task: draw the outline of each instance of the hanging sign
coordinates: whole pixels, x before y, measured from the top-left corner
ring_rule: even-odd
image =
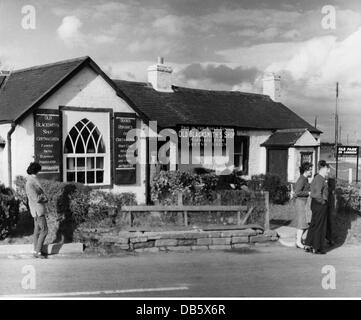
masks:
[[[126,138],[128,131],[136,128],[136,115],[133,113],[114,113],[114,178],[115,176],[114,183],[117,185],[121,185],[136,184],[136,166],[127,162],[126,155],[128,149],[135,141],[127,141]]]
[[[41,165],[42,169],[40,173],[41,178],[48,179],[54,179],[60,182],[61,164],[61,122],[59,110],[40,109],[35,111],[34,116],[34,147],[35,161]]]

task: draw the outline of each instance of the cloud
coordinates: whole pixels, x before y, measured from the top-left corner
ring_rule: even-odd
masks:
[[[153,27],[157,29],[158,32],[165,33],[170,35],[174,35],[178,36],[182,34],[184,29],[186,25],[185,21],[180,17],[173,15],[165,15],[167,16],[157,18],[153,23]]]
[[[253,82],[259,72],[256,68],[244,68],[240,66],[233,68],[223,64],[216,65],[212,64],[202,65],[198,63],[189,65],[182,70],[180,74],[185,82],[193,81],[204,82],[209,82],[213,84],[223,85],[228,86],[228,89],[236,85],[238,85],[244,82]]]
[[[80,30],[83,24],[80,20],[80,19],[75,16],[67,16],[62,19],[62,21],[61,25],[57,28],[57,33],[61,40],[63,40],[66,45],[70,47],[76,46],[79,45],[84,45],[85,39],[85,38],[84,34]]]

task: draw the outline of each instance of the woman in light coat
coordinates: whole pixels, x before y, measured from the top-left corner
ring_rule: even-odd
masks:
[[[295,204],[297,220],[296,248],[304,249],[303,241],[303,237],[305,233],[309,226],[307,216],[306,214],[307,210],[307,201],[310,194],[310,185],[308,180],[312,175],[312,164],[308,162],[303,162],[299,168],[300,176],[297,181],[295,185]]]
[[[46,208],[45,204],[48,200],[45,194],[37,177],[37,175],[41,170],[41,166],[39,163],[31,162],[27,170],[28,175],[26,181],[25,189],[31,214],[34,219],[34,258],[45,258],[45,256],[42,252],[42,247],[48,232],[47,222],[45,216],[46,212]]]

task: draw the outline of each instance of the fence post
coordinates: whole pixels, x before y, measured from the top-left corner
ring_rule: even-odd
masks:
[[[187,211],[184,211],[184,225],[187,226],[188,226],[188,216]]]
[[[183,204],[183,194],[180,192],[179,191],[177,195],[178,197],[178,206],[182,206]]]
[[[217,205],[221,205],[221,194],[219,193],[217,193]]]
[[[265,209],[266,207],[265,218],[264,229],[267,230],[271,229],[270,228],[270,217],[269,200],[269,192],[267,191],[264,192],[265,198]]]

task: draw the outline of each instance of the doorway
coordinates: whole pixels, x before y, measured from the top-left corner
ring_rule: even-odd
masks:
[[[277,175],[280,177],[283,182],[287,182],[288,180],[288,149],[268,149],[267,152],[267,173]]]

